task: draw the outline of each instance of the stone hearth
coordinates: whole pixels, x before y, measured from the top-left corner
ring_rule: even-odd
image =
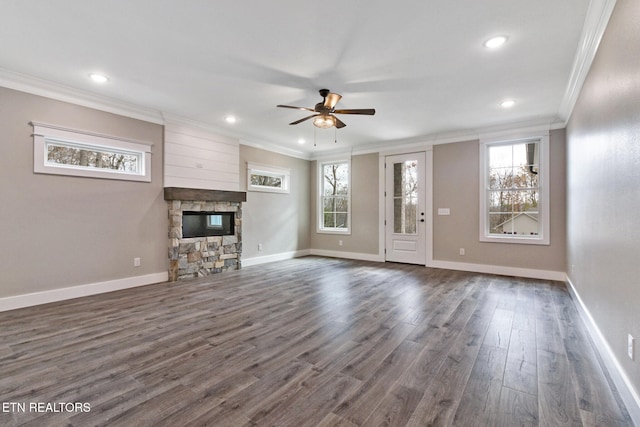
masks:
[[[168,243],[169,267],[169,280],[173,281],[204,276],[229,270],[241,268],[242,238],[242,202],[246,201],[246,193],[240,192],[178,188],[165,188],[164,197],[168,204],[169,226]],[[234,235],[182,238],[182,223],[184,211],[207,212],[233,212],[235,223]]]

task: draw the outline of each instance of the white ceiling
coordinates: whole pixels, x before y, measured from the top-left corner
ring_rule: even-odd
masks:
[[[0,0],[0,66],[5,76],[42,79],[49,84],[99,99],[134,106],[159,117],[188,119],[252,144],[274,144],[285,149],[312,152],[335,148],[333,130],[316,132],[318,146],[313,148],[314,130],[311,120],[292,127],[287,124],[305,116],[306,112],[274,107],[279,104],[313,107],[321,99],[317,91],[325,87],[344,96],[337,108],[376,108],[376,116],[339,116],[348,126],[336,132],[339,146],[362,148],[369,144],[421,141],[457,132],[466,133],[508,125],[563,123],[562,111],[590,1],[586,0],[491,0],[309,1],[111,0],[107,1],[51,0],[10,1]],[[495,35],[508,35],[508,42],[498,50],[487,50],[482,42]],[[92,71],[108,75],[110,82],[99,86],[87,78]],[[506,98],[515,99],[516,106],[506,111],[498,105]],[[223,120],[229,113],[239,118],[232,126]]]

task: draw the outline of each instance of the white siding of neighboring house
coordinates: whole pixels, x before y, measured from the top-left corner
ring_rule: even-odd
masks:
[[[524,213],[520,213],[512,219],[506,221],[497,227],[496,226],[496,231],[501,229],[508,232],[512,229],[512,223],[516,234],[525,235],[538,234],[538,221],[533,217],[529,215]]]

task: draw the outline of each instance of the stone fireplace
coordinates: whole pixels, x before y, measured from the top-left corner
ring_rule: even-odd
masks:
[[[204,276],[229,270],[241,269],[242,237],[242,202],[246,201],[246,192],[192,189],[172,187],[166,187],[164,191],[164,197],[168,205],[169,228],[168,232],[169,280],[173,281]],[[183,229],[185,213],[189,216],[197,216],[202,213],[203,228],[210,228],[209,232],[202,232],[196,237],[183,238]],[[223,223],[233,225],[222,232],[216,232],[215,228],[222,227]]]

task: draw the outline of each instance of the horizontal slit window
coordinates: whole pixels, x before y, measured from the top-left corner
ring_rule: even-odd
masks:
[[[34,172],[39,173],[110,179],[129,180],[151,182],[151,144],[93,133],[62,128],[55,126],[32,123],[34,130]]]

